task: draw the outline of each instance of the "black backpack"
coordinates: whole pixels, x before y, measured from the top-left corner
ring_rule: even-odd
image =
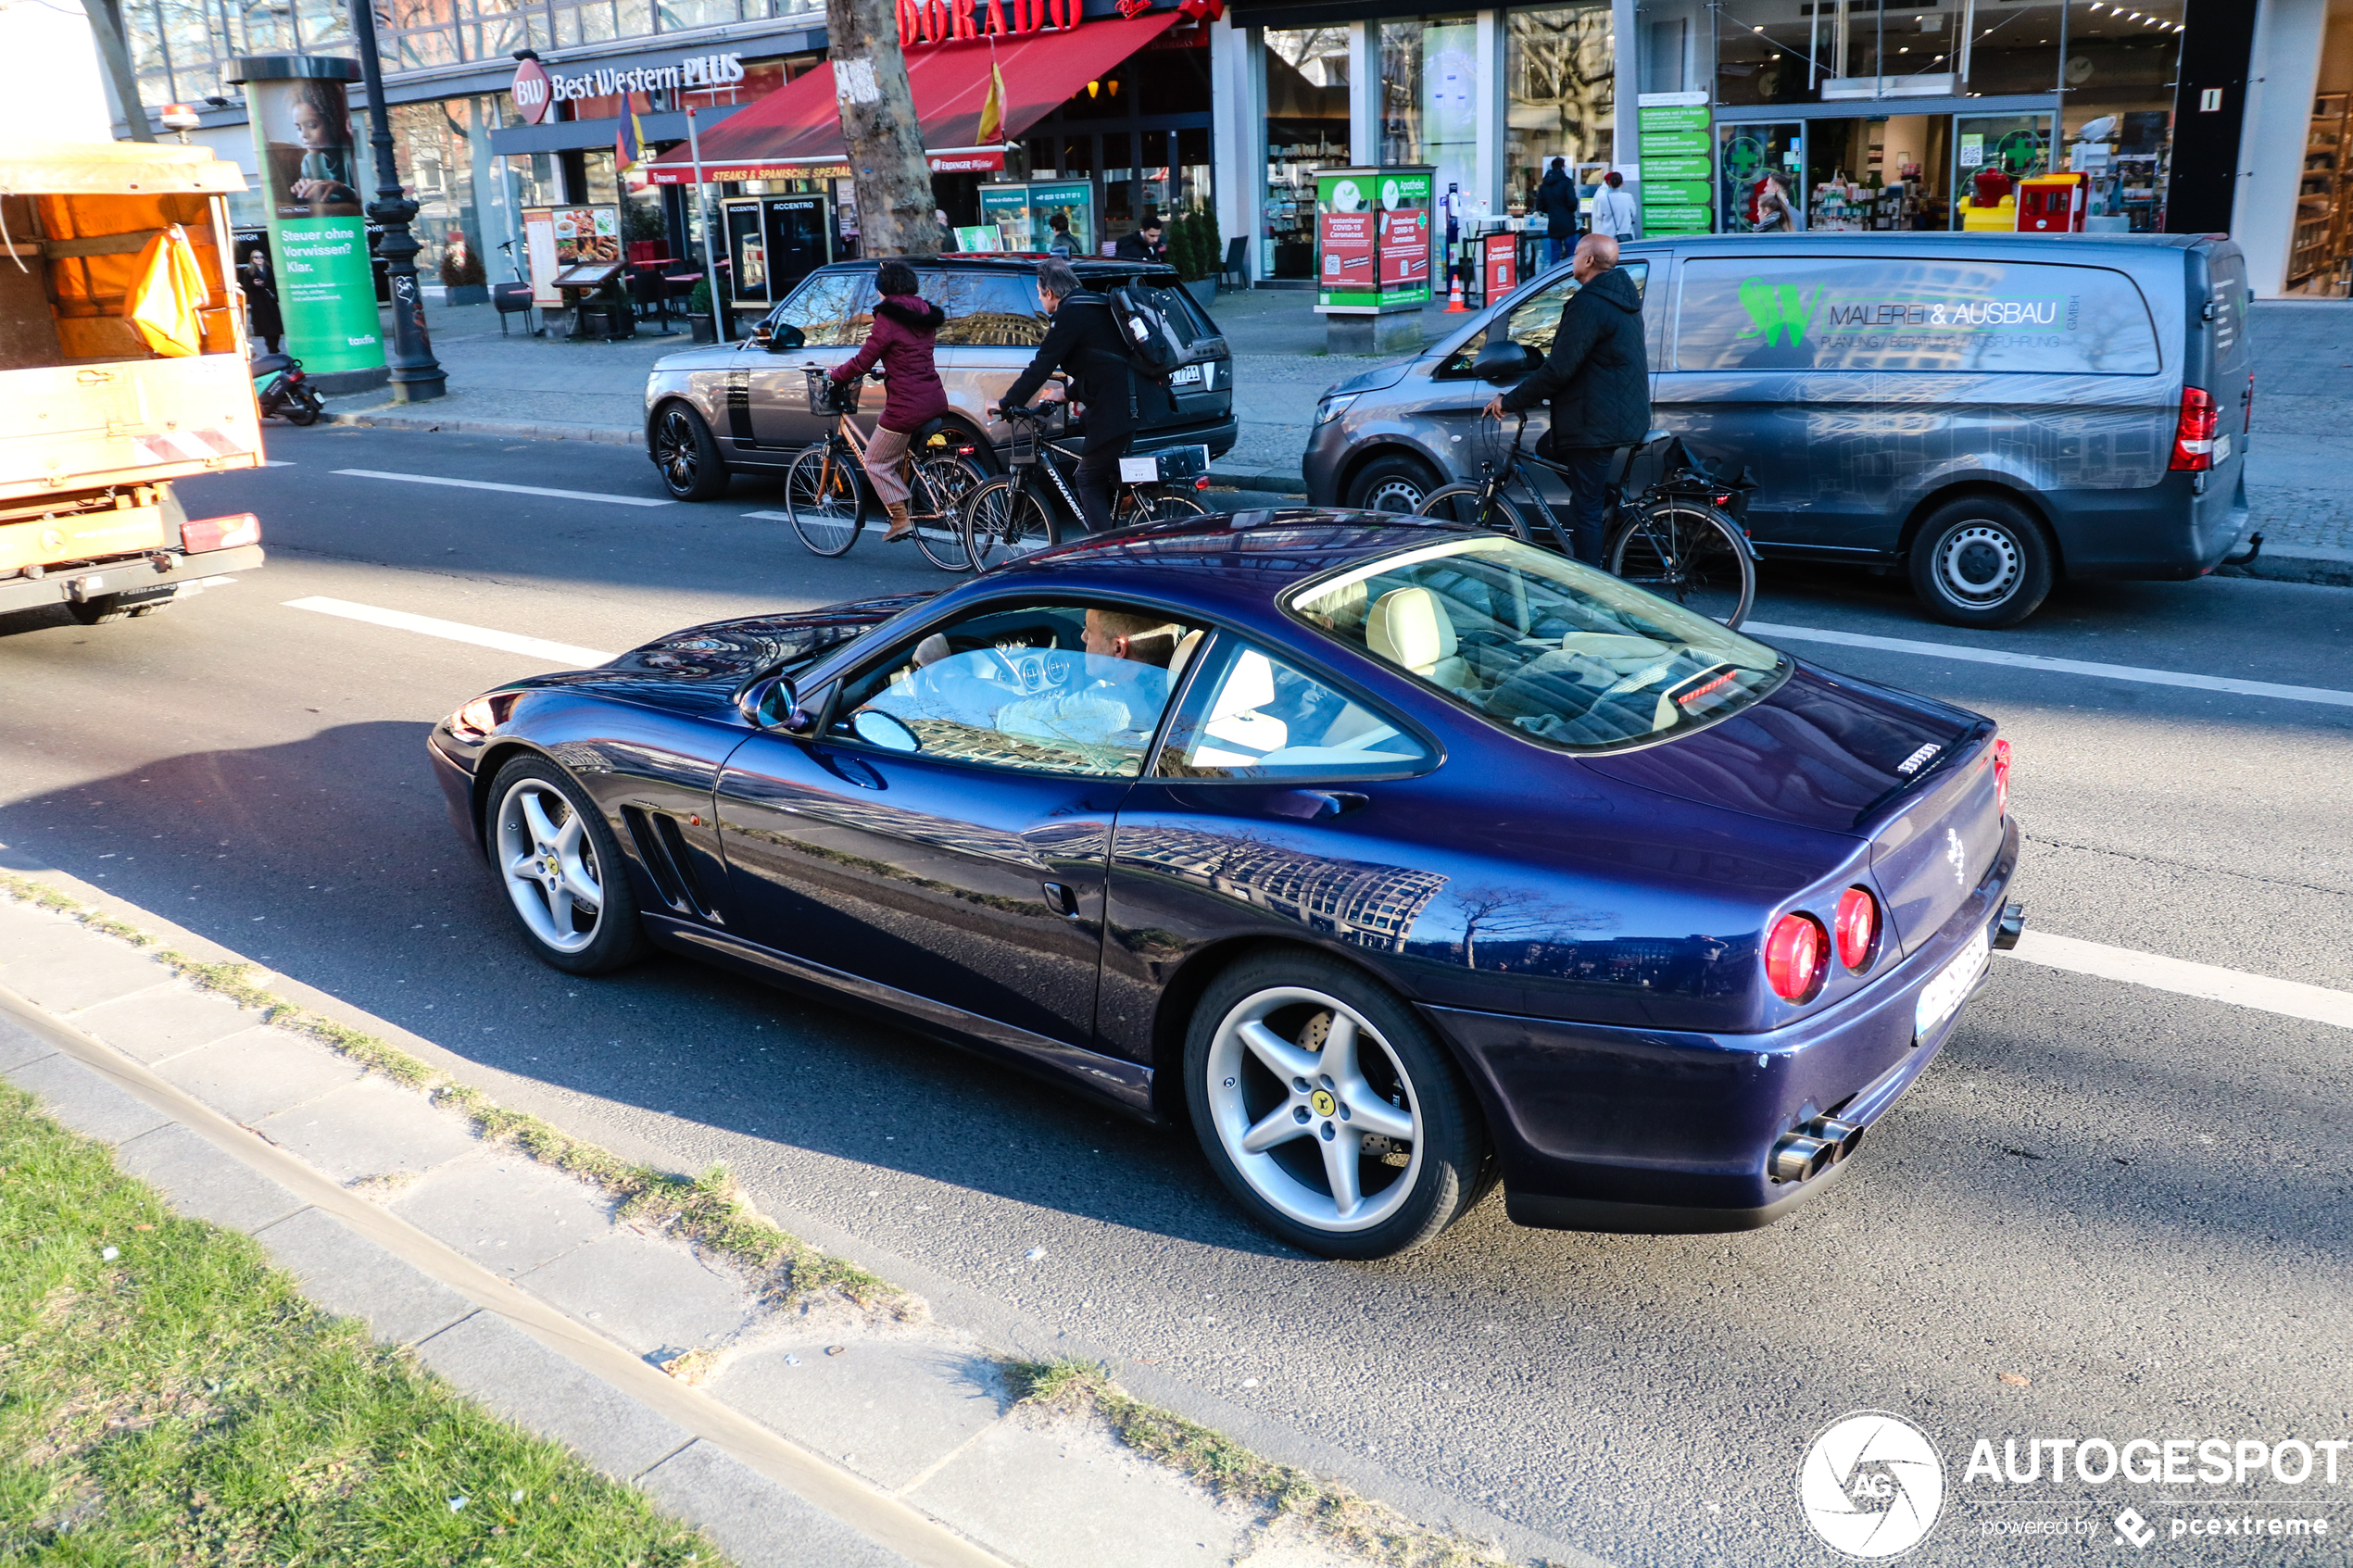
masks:
[[[1178,323],[1186,320],[1184,305],[1174,296],[1174,290],[1132,279],[1106,290],[1106,298],[1132,370],[1139,377],[1160,387],[1173,414],[1177,407],[1171,381],[1176,371],[1195,361],[1196,357]]]

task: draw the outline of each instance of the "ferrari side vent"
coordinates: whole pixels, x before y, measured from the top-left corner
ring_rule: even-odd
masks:
[[[692,871],[693,861],[673,818],[635,806],[624,806],[621,810],[639,859],[665,903],[675,911],[709,919],[710,912]]]

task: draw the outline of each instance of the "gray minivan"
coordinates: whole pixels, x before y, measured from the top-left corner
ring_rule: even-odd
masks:
[[[2237,245],[2220,236],[1801,233],[1639,242],[1622,258],[1642,293],[1655,427],[1685,436],[1701,454],[1743,464],[1755,485],[1746,517],[1759,557],[1905,567],[1929,613],[1954,624],[2000,628],[2025,619],[2060,576],[2187,580],[2208,571],[2243,542],[2249,523],[2242,475],[2253,390],[2244,264]],[[1492,392],[1471,370],[1492,333],[1545,352],[1575,280],[1561,267],[1478,314],[1430,351],[1337,383],[1320,401],[1303,462],[1311,501],[1410,511],[1432,487],[1477,473],[1500,444],[1478,412]]]

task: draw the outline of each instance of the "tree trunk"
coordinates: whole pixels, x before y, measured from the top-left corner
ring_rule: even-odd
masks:
[[[897,25],[896,6],[887,0],[826,0],[829,54],[857,202],[862,257],[937,254],[943,238]]]
[[[132,140],[151,143],[157,139],[141,102],[137,78],[132,67],[117,6],[108,0],[82,0]]]

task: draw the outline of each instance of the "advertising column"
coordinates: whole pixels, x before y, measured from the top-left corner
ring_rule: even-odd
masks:
[[[1714,227],[1713,194],[1714,175],[1710,112],[1705,92],[1642,94],[1637,107],[1642,228],[1644,238],[1710,232]]]
[[[341,57],[283,56],[233,61],[233,79],[245,84],[277,276],[287,349],[325,393],[351,392],[385,384],[388,376],[366,233],[346,84],[360,76],[357,62]]]

